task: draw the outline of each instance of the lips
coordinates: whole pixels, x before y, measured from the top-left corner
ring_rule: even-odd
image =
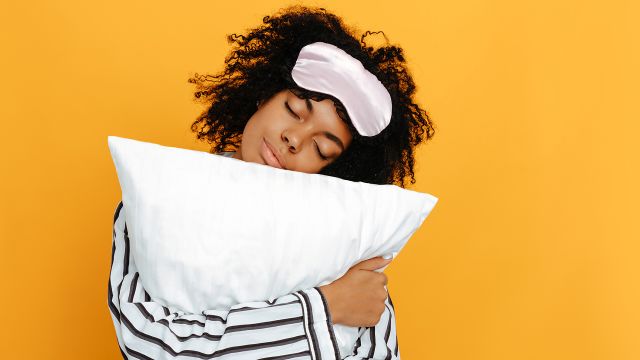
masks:
[[[267,163],[272,166],[275,167],[283,169],[284,167],[281,162],[278,155],[279,155],[263,137],[263,155]]]

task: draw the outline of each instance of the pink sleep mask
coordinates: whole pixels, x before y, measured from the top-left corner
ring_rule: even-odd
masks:
[[[362,63],[335,45],[322,42],[315,42],[302,47],[291,73],[293,80],[300,86],[309,90],[330,94],[342,102],[356,130],[363,136],[372,136],[381,132],[390,123],[392,106],[390,94],[376,76],[364,68]]]

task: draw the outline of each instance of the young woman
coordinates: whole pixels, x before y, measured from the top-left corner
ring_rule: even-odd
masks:
[[[228,40],[238,45],[227,58],[225,70],[217,76],[196,76],[189,81],[197,85],[195,96],[208,106],[191,127],[198,137],[212,144],[211,153],[295,171],[323,174],[353,181],[404,186],[407,175],[414,184],[414,147],[433,136],[433,126],[425,111],[412,101],[415,87],[406,67],[401,48],[389,45],[375,50],[357,39],[338,17],[320,8],[294,6],[282,10],[277,16],[264,18],[262,25],[241,36],[232,35]],[[385,286],[387,279],[383,272],[374,272],[391,261],[376,257],[356,264],[343,277],[328,285],[302,290],[268,301],[239,304],[228,310],[209,309],[197,314],[189,314],[165,307],[153,301],[143,287],[129,250],[129,240],[122,201],[115,210],[111,272],[108,291],[109,304],[123,358],[144,359],[192,358],[249,359],[400,359],[393,304]],[[333,327],[338,324],[359,328],[356,346],[345,348]]]

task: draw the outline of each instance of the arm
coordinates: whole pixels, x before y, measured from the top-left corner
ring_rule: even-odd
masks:
[[[351,360],[361,360],[366,359],[377,360],[400,360],[396,327],[395,312],[389,293],[385,303],[385,309],[376,325],[371,327],[358,327],[358,337],[350,353],[345,354],[336,350],[336,359]],[[333,322],[329,313],[327,313],[328,325],[329,330],[328,335],[334,343],[340,343],[335,340],[335,331]],[[345,339],[341,340],[349,343],[354,338],[348,334],[344,334]],[[321,291],[318,291],[321,295],[325,308],[329,308]]]
[[[389,294],[384,304],[386,307],[378,323],[373,327],[359,328],[359,337],[356,342],[354,349],[351,355],[341,358],[350,360],[365,359],[375,359],[400,360],[395,317],[395,311]]]
[[[117,339],[123,359],[169,359],[180,358],[201,359],[205,358],[251,360],[269,357],[293,358],[295,354],[313,359],[335,359],[337,352],[337,346],[328,321],[328,310],[320,292],[317,287],[294,292],[278,298],[271,302],[265,301],[242,303],[225,310],[206,310],[198,314],[189,314],[154,302],[143,287],[129,248],[129,240],[122,201],[115,210],[113,228],[112,258],[108,289],[108,304],[116,332]]]

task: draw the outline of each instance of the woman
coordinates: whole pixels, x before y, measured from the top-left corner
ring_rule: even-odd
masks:
[[[391,45],[374,50],[356,39],[338,17],[321,9],[294,6],[285,9],[277,16],[263,19],[263,25],[250,31],[246,35],[229,37],[239,46],[227,57],[225,70],[217,76],[196,76],[189,80],[197,85],[196,97],[208,106],[191,127],[199,139],[204,139],[212,143],[211,153],[296,171],[323,174],[353,181],[403,185],[408,175],[414,184],[414,147],[434,134],[428,115],[412,101],[415,86],[404,64],[402,49]],[[141,285],[135,265],[129,255],[129,240],[121,201],[114,215],[112,266],[109,287],[109,304],[123,358],[161,359],[178,357],[249,359],[284,359],[301,358],[324,359],[400,359],[393,305],[385,287],[386,275],[373,271],[389,264],[382,258],[373,258],[355,265],[344,276],[330,284],[288,294],[270,302],[239,304],[227,311],[211,309],[198,314],[188,314],[170,309],[152,301]],[[359,338],[353,347],[345,345],[334,330],[336,324],[358,327]]]

